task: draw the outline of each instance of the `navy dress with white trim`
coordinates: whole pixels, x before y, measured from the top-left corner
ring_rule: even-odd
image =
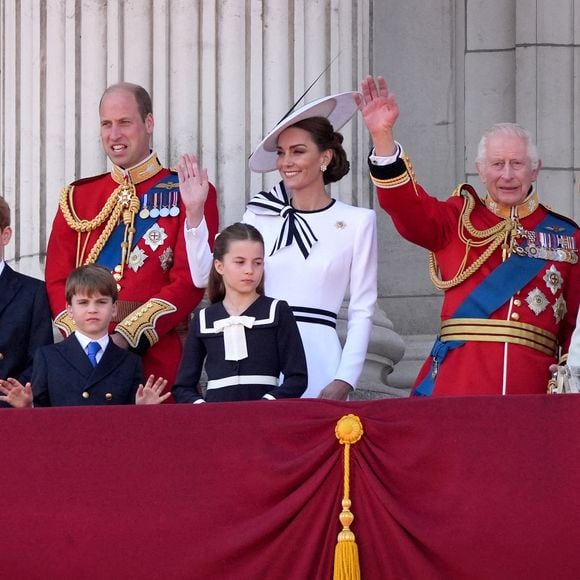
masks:
[[[177,378],[172,393],[177,403],[189,403],[202,402],[197,387],[204,366],[209,381],[204,401],[215,402],[300,397],[307,387],[307,370],[304,350],[296,322],[288,304],[284,301],[261,296],[239,317],[230,317],[221,301],[199,311],[195,316],[191,324]],[[238,356],[228,353],[226,333],[229,321],[241,325],[242,338],[247,354],[238,360],[228,360]]]

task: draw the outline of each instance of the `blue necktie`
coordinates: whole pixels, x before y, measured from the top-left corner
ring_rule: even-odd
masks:
[[[97,362],[96,357],[97,353],[101,350],[101,345],[97,342],[90,342],[87,346],[87,352],[89,360],[94,368],[95,367],[97,366]]]

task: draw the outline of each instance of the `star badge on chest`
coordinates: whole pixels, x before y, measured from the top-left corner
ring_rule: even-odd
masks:
[[[541,314],[545,310],[549,304],[548,300],[544,293],[537,287],[530,291],[526,299],[526,301],[531,311],[537,316]]]
[[[560,323],[564,318],[567,312],[567,307],[566,302],[562,295],[558,297],[558,298],[552,306],[555,318],[557,323]]]
[[[142,248],[137,247],[136,246],[129,256],[129,266],[135,273],[144,265],[144,261],[146,260],[148,256]]]
[[[152,250],[155,251],[161,246],[168,237],[164,229],[156,223],[152,226],[146,231],[143,237],[147,246],[151,247]]]
[[[173,251],[171,247],[167,247],[162,253],[159,258],[161,264],[161,268],[166,272],[170,269],[173,264]]]
[[[563,284],[563,278],[561,274],[556,267],[552,264],[549,269],[547,269],[543,278],[547,286],[550,290],[552,294],[556,294],[557,291],[562,288]]]

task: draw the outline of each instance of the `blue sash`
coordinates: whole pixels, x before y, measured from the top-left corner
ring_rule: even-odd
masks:
[[[506,260],[491,272],[464,300],[450,318],[477,318],[486,319],[536,276],[545,266],[546,260],[519,255],[514,253]],[[413,390],[411,395],[424,396],[432,395],[435,385],[435,380],[439,369],[448,352],[463,345],[466,341],[449,341],[443,342],[438,335],[430,353],[432,360],[431,370]],[[556,226],[563,235],[573,235],[575,228],[570,224],[549,213],[543,221],[537,226],[536,230]]]
[[[111,270],[120,263],[120,250],[125,234],[125,224],[121,221],[115,228],[95,262]],[[137,215],[135,219],[135,231],[133,239],[133,244],[128,253],[130,253],[148,229],[156,222],[158,218],[147,217],[143,218]],[[173,173],[163,177],[148,190],[145,194],[152,200],[156,194],[161,199],[163,194],[167,192],[167,187],[160,187],[161,184],[173,183],[178,184],[178,176]]]

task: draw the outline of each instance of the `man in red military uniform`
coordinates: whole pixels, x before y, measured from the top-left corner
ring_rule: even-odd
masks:
[[[371,177],[376,187],[380,205],[391,217],[397,230],[404,238],[429,250],[431,278],[436,286],[444,291],[440,331],[430,356],[421,369],[413,391],[415,395],[516,394],[547,393],[551,365],[564,360],[575,324],[580,298],[580,269],[577,264],[580,236],[577,224],[542,207],[533,186],[541,166],[530,134],[516,124],[504,123],[493,126],[481,139],[476,164],[479,175],[487,190],[482,200],[469,185],[461,184],[450,199],[441,201],[431,196],[416,182],[412,165],[392,135],[399,109],[383,78],[366,77],[358,104],[373,140],[374,148],[369,158]]]
[[[130,83],[120,83],[105,89],[99,107],[102,145],[113,166],[109,173],[77,181],[62,190],[48,245],[45,276],[50,305],[56,325],[66,337],[74,330],[74,322],[67,313],[65,299],[65,282],[69,273],[77,266],[94,262],[104,265],[113,273],[119,288],[118,313],[110,328],[112,339],[116,344],[143,354],[144,372],[168,379],[167,389],[171,389],[182,353],[181,330],[185,330],[187,318],[203,297],[204,291],[194,286],[190,275],[185,248],[184,233],[185,211],[180,198],[177,174],[162,166],[150,146],[154,123],[150,96],[144,88]],[[215,187],[210,186],[210,202],[206,207],[206,218],[211,231],[210,239],[214,239],[218,225]]]

